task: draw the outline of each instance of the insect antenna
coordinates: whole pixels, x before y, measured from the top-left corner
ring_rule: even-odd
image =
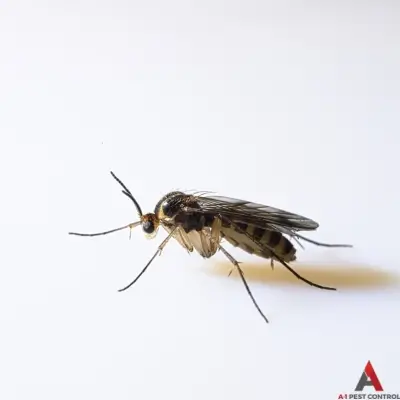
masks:
[[[122,190],[122,193],[126,195],[127,197],[131,199],[135,206],[138,212],[140,219],[143,215],[143,214],[140,206],[130,191],[115,174],[111,171],[110,172],[110,173],[117,182],[121,185],[124,190]]]

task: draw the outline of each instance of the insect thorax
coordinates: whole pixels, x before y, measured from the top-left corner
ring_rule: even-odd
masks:
[[[173,218],[180,210],[185,198],[188,196],[183,193],[184,192],[174,191],[163,196],[158,202],[155,207],[154,214],[161,220],[165,218]]]
[[[174,191],[176,192],[171,192],[161,198],[157,204],[154,212],[160,220],[167,220],[172,224],[181,226],[187,233],[193,230],[200,231],[205,227],[210,227],[214,219],[212,215],[208,215],[202,212],[195,196],[188,195],[182,192]]]

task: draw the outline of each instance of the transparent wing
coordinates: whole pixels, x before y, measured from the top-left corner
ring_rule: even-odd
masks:
[[[273,207],[234,198],[219,196],[199,196],[196,199],[200,207],[201,212],[216,215],[221,215],[233,222],[237,223],[241,222],[267,229],[277,230],[293,236],[293,232],[302,230],[307,231],[314,230],[320,227],[318,223],[310,219],[303,216]],[[199,212],[199,209],[186,209],[186,211]]]

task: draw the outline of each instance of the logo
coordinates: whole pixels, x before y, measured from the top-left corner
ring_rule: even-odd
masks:
[[[355,389],[355,391],[363,391],[366,386],[373,386],[375,390],[375,391],[382,392],[383,388],[370,361],[368,361],[366,365],[359,381]]]
[[[400,399],[400,393],[385,393],[383,387],[379,378],[373,366],[372,365],[371,361],[368,361],[354,390],[354,393],[347,393],[339,394],[337,398],[339,400],[352,399],[356,400],[377,399],[382,399],[386,400],[393,399]]]

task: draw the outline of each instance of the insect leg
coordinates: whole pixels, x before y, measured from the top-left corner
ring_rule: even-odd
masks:
[[[318,246],[327,247],[346,248],[351,248],[354,246],[347,244],[330,244],[318,242],[305,237],[296,233],[295,235],[299,238],[303,240]]]
[[[222,223],[221,219],[219,217],[215,217],[211,227],[211,238],[210,242],[211,248],[213,253],[215,253],[218,248],[221,249],[220,241],[220,234]],[[228,276],[229,278],[233,271],[233,268],[229,272]],[[240,263],[236,261],[239,265]]]
[[[146,265],[136,278],[128,285],[121,289],[117,291],[121,292],[124,291],[133,285],[143,274],[150,265],[157,255],[161,255],[161,253],[163,249],[166,245],[174,233],[177,228],[174,228],[164,240],[160,245],[157,250],[153,256]]]
[[[243,272],[240,267],[239,262],[229,253],[225,249],[220,243],[220,229],[222,224],[222,220],[218,217],[216,217],[213,222],[211,230],[211,233],[206,233],[209,237],[214,250],[218,248],[222,251],[227,258],[231,261],[238,271],[247,292],[256,308],[262,317],[267,324],[269,322],[267,318],[262,311],[256,301],[248,285]],[[229,274],[230,277],[232,269]]]
[[[88,236],[90,237],[104,235],[119,231],[124,229],[129,228],[131,233],[131,230],[142,223],[141,222],[141,221],[137,221],[137,222],[132,223],[119,228],[113,229],[108,231],[96,233],[83,233],[69,232],[69,235],[84,236]]]
[[[181,228],[179,228],[174,236],[181,245],[187,250],[189,254],[192,252],[193,252],[193,245],[192,245],[188,236],[185,231]]]
[[[271,269],[274,270],[274,261],[271,257],[270,263]],[[231,274],[232,274],[233,270],[234,269],[231,269],[228,275],[229,278]]]
[[[219,248],[224,254],[234,265],[238,271],[248,294],[259,313],[265,321],[266,323],[270,323],[269,322],[267,318],[262,311],[256,301],[250,289],[244,276],[244,274],[241,268],[240,267],[239,262],[235,260],[235,258],[228,253],[220,244]]]
[[[214,220],[211,227],[211,241],[210,245],[212,254],[213,253],[215,253],[219,247],[220,237],[220,232],[222,224],[222,223],[221,219],[217,217]]]
[[[264,248],[264,246],[268,248],[268,249],[279,262],[286,268],[295,276],[300,280],[301,280],[311,286],[327,290],[336,290],[336,288],[334,288],[317,284],[303,277],[292,268],[278,255],[276,253],[273,249],[264,245],[250,236],[247,232],[239,227],[239,226],[229,219],[225,217],[221,216],[221,218],[225,219],[228,223],[232,224],[235,228],[236,229],[241,232],[245,235],[262,249]]]

